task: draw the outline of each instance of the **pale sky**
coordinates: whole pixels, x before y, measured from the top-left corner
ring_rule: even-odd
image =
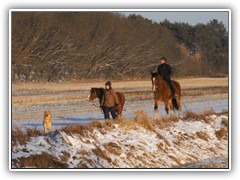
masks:
[[[187,23],[191,25],[195,25],[199,23],[207,24],[209,21],[213,19],[217,19],[219,21],[223,22],[223,23],[227,29],[228,27],[228,18],[229,12],[227,11],[171,11],[173,12],[167,11],[168,12],[161,11],[163,12],[159,11],[155,12],[151,11],[152,12],[120,12],[127,16],[131,14],[141,15],[142,16],[149,19],[154,21],[158,23],[166,19],[173,23],[176,22],[183,22]]]

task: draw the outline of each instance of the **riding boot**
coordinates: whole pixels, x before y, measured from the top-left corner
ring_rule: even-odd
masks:
[[[175,90],[172,82],[171,79],[167,78],[166,78],[166,80],[170,88],[172,95],[172,99],[176,99]]]

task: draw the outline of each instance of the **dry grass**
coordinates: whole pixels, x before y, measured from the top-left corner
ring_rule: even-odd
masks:
[[[148,113],[142,110],[137,110],[139,111],[135,112],[135,116],[133,120],[132,121],[128,121],[127,123],[128,125],[139,126],[144,128],[150,131],[152,131],[156,133],[159,133],[156,130],[156,126],[158,125],[158,121],[153,119],[148,116]]]
[[[176,157],[175,157],[171,155],[168,155],[168,157],[172,159],[174,161],[179,165],[181,165],[180,159],[179,161]]]
[[[123,149],[115,143],[111,142],[110,142],[108,143],[107,143],[103,145],[105,149],[111,153],[112,154],[117,155],[115,156],[120,156],[122,154],[121,150]]]
[[[61,161],[66,162],[67,162],[71,155],[67,152],[65,151],[61,153],[64,154],[60,157]]]
[[[105,81],[101,80],[97,81],[75,81],[60,83],[12,83],[12,92],[13,96],[12,101],[14,107],[38,104],[46,102],[54,102],[73,101],[77,100],[82,101],[87,97],[87,94],[91,87],[103,87]],[[184,96],[190,95],[191,96],[195,95],[199,95],[219,93],[219,94],[228,92],[228,78],[189,78],[187,79],[178,79],[182,87]],[[151,83],[150,78],[149,80],[135,81],[113,81],[114,89],[126,93],[127,100],[141,100],[152,99]]]
[[[93,154],[97,155],[96,156],[106,160],[107,160],[110,164],[112,160],[111,159],[105,151],[100,149],[99,147],[94,148],[96,149],[92,149]]]
[[[171,145],[164,136],[163,136],[158,132],[158,128],[167,128],[171,126],[171,124],[167,118],[159,120],[156,120],[149,118],[148,114],[142,110],[135,112],[135,118],[131,120],[119,120],[119,126],[127,128],[132,129],[141,127],[153,132],[162,140],[158,145],[159,150],[166,152]],[[60,161],[51,155],[44,153],[36,155],[32,155],[28,157],[23,157],[12,161],[12,164],[17,168],[31,167],[34,168],[66,168],[69,166],[63,162],[67,162],[71,155],[67,152],[62,152],[62,156],[60,156]],[[89,152],[83,151],[79,151],[78,154],[81,155],[82,161],[78,164],[77,168],[88,168],[89,164],[93,164],[92,160],[87,158],[92,153],[98,157],[102,158],[113,164],[117,164],[117,162],[112,162],[111,158],[109,158],[108,152],[114,155],[118,156],[122,154],[122,148],[118,144],[113,142],[103,144],[104,149],[99,148],[101,147],[96,146],[96,148]],[[86,137],[90,133],[96,128],[102,129],[111,130],[116,122],[110,121],[103,123],[98,120],[94,120],[88,125],[72,126],[68,126],[61,129],[68,134],[79,134]],[[17,128],[13,133],[13,138],[12,142],[16,143],[24,144],[32,137],[39,136],[43,134],[39,131],[30,129],[24,133]],[[215,132],[216,135],[219,140],[228,138],[228,128],[222,128]],[[215,112],[207,110],[200,114],[189,112],[188,116],[196,119],[201,118],[204,116],[213,114]],[[201,131],[196,132],[197,137],[204,140],[204,141],[208,141],[209,137],[205,132]],[[181,141],[187,139],[181,134],[177,140],[173,143],[177,146],[181,145]],[[131,151],[127,155],[127,159],[130,160],[133,158],[134,150],[136,147],[132,146]],[[145,160],[141,157],[136,157],[138,161],[140,161],[139,167],[144,167]],[[168,156],[179,165],[181,165],[181,163],[173,154]],[[209,151],[215,152],[214,149],[209,149]],[[59,133],[56,130],[55,133]]]
[[[53,156],[48,154],[44,152],[41,153],[43,154],[38,154],[32,155],[28,157],[23,157],[16,159],[12,160],[12,164],[17,168],[27,168],[25,167],[34,168],[68,168],[68,166],[67,164],[62,162],[58,160],[54,157]]]
[[[206,117],[207,116],[212,115],[217,113],[215,112],[214,111],[210,109],[207,109],[205,110],[201,113],[197,113],[188,111],[186,113],[186,118],[195,119],[202,119]]]
[[[87,169],[88,167],[86,163],[84,162],[87,161],[87,160],[83,161],[81,161],[77,166],[77,168],[83,169]],[[85,157],[84,159],[86,159]]]
[[[87,163],[94,168],[94,163],[92,159],[86,157],[82,157],[82,161],[77,165],[77,168],[84,169],[89,168],[87,164]]]
[[[119,116],[113,121],[118,124],[122,122],[123,122],[123,116]]]
[[[127,131],[132,129],[136,130],[138,128],[136,124],[133,120],[127,120],[129,119],[122,121],[119,123],[117,124],[122,128],[123,128]]]
[[[228,138],[228,129],[226,128],[221,128],[221,129],[216,131],[215,133],[217,138],[219,139],[217,140],[221,140],[222,138],[227,140]]]
[[[72,94],[48,94],[44,95],[33,95],[23,96],[13,97],[13,104],[15,105],[19,105],[24,104],[33,105],[46,102],[57,102],[68,101],[85,100],[85,98],[78,95]]]
[[[44,92],[38,92],[40,93],[32,94],[15,96],[14,95],[12,100],[14,107],[16,107],[24,105],[35,105],[47,102],[55,103],[67,101],[71,102],[72,101],[85,101],[87,96],[87,91],[86,89],[84,93],[80,92],[83,90],[78,90],[79,92],[68,90],[70,91],[65,90],[67,91],[59,92],[47,92],[43,94],[40,94]],[[221,94],[228,93],[228,87],[217,87],[215,88],[208,88],[204,89],[200,88],[194,89],[187,89],[183,90],[182,96],[198,96],[214,94]],[[117,90],[124,93],[128,101],[144,100],[148,100],[153,98],[153,95],[151,90],[149,86],[148,90],[140,91],[139,93],[138,89],[134,90],[131,92],[125,91],[121,89]],[[101,87],[103,86],[98,86]]]
[[[223,118],[222,120],[222,124],[224,124],[227,128],[228,126],[228,118]]]
[[[60,91],[77,90],[81,89],[82,90],[88,90],[92,87],[100,87],[104,85],[105,81],[106,80],[86,80],[82,81],[78,80],[76,81],[72,81],[61,83],[45,83],[41,82],[35,83],[30,82],[28,83],[13,83],[13,91],[36,91],[40,89],[42,91]],[[215,87],[219,87],[228,86],[228,78],[186,78],[184,79],[176,79],[180,83],[182,87],[187,89],[190,88],[194,88]],[[115,89],[125,88],[129,89],[129,87],[134,88],[140,89],[144,89],[150,87],[151,87],[151,82],[149,77],[149,80],[143,80],[127,81],[129,80],[123,81],[112,81]]]
[[[146,129],[151,131],[155,131],[155,128],[154,128],[152,119],[149,118],[148,113],[147,113],[142,110],[138,110],[140,111],[135,112],[135,116],[133,121],[137,124]]]
[[[61,131],[65,132],[65,133],[70,135],[75,134],[80,134],[82,136],[87,136],[88,134],[88,132],[92,132],[93,128],[91,126],[87,125],[78,125],[76,126],[67,126],[61,129]]]
[[[155,126],[156,126],[160,129],[166,129],[172,126],[174,126],[174,122],[175,123],[179,121],[181,120],[175,117],[166,117],[164,118],[158,119],[154,119],[153,121]]]
[[[211,109],[206,109],[202,114],[203,116],[207,116],[212,115],[217,113]]]
[[[102,121],[97,120],[93,120],[90,122],[90,126],[99,128],[103,128],[105,126],[100,122]]]
[[[82,150],[77,153],[83,156],[89,156],[90,154],[91,153],[84,150]]]
[[[173,168],[189,168],[204,169],[215,169],[226,168],[230,167],[228,165],[228,160],[226,157],[225,159],[221,159],[223,160],[219,162],[197,162],[189,163],[175,167]]]
[[[164,141],[165,144],[170,147],[170,144],[168,140],[167,142],[167,140],[164,136],[159,133],[157,133],[157,136]]]
[[[170,146],[170,144],[166,139],[165,137],[160,134],[157,130],[157,128],[166,128],[171,126],[173,124],[169,123],[169,120],[159,121],[161,120],[151,119],[148,115],[148,113],[142,110],[138,110],[140,111],[135,112],[135,116],[133,120],[120,120],[118,124],[127,131],[132,129],[136,129],[135,130],[139,127],[141,127],[145,129],[153,132],[161,139],[162,139],[167,146]],[[109,122],[112,128],[113,121]],[[160,124],[160,122],[162,123],[164,124]]]
[[[182,87],[187,88],[185,89],[192,88],[200,88],[209,87],[213,87],[228,86],[228,78],[188,78],[184,79],[178,79],[178,80]]]
[[[224,94],[228,93],[228,87],[226,86],[219,86],[217,87],[203,87],[195,88],[183,89],[182,94],[182,96],[196,96],[209,95],[220,94]]]
[[[187,118],[197,121],[202,121],[202,120],[206,123],[210,123],[211,119],[207,117],[214,114],[218,114],[211,109],[207,109],[205,110],[201,113],[197,113],[189,111],[186,112],[185,118]]]
[[[207,109],[209,110],[206,110],[202,113],[196,113],[187,111],[186,114],[185,118],[187,118],[191,119],[195,121],[203,121],[208,124],[209,124],[214,120],[210,117],[208,116],[213,115],[214,115],[214,114],[219,116],[222,115],[228,116],[228,111],[220,112],[222,113],[217,113],[210,109],[211,110]],[[228,126],[228,119],[229,118],[226,117],[222,118],[222,124],[226,126],[227,128]]]
[[[204,140],[207,141],[208,141],[208,137],[209,138],[207,134],[207,133],[200,131],[198,132],[196,132],[196,134],[199,138]]]
[[[110,130],[114,128],[114,124],[127,124],[125,123],[127,122],[123,123],[123,122],[122,118],[117,118],[113,121],[108,119],[103,123],[99,120],[94,120],[89,123],[90,126],[93,127],[101,129],[104,128],[106,130]]]
[[[198,119],[199,118],[199,114],[194,112],[188,111],[187,110],[185,117],[186,118],[194,119]]]
[[[42,132],[35,129],[26,129],[26,131],[25,132],[17,128],[16,127],[13,131],[12,129],[12,145],[16,145],[18,143],[21,145],[25,144],[26,142],[27,141],[32,137],[40,136],[44,134]]]
[[[155,133],[161,139],[162,139],[167,146],[170,146],[170,144],[165,137],[160,134],[157,130],[157,127],[164,128],[170,127],[170,126],[174,124],[169,123],[169,120],[165,119],[160,120],[160,122],[159,124],[159,120],[155,120],[150,118],[149,117],[147,113],[141,110],[135,113],[134,123],[146,129]]]
[[[105,125],[108,127],[112,127],[113,121],[112,121],[108,119],[105,120]]]

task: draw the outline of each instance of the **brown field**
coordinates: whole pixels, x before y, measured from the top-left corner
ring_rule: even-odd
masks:
[[[12,83],[12,122],[25,121],[31,123],[38,121],[38,122],[42,121],[43,114],[44,110],[52,110],[54,120],[63,118],[81,117],[86,112],[99,112],[98,108],[91,106],[93,105],[85,100],[89,93],[90,87],[104,87],[104,81],[71,81],[73,82],[55,83]],[[209,100],[216,100],[227,99],[228,95],[228,78],[190,78],[186,79],[178,79],[182,87],[182,103],[199,102]],[[153,95],[152,90],[152,85],[150,80],[145,80],[143,81],[112,81],[113,87],[116,91],[123,92],[126,97],[126,103],[125,108],[130,109],[142,109],[142,101],[144,100],[150,101],[148,106],[152,106]],[[96,100],[94,103],[99,104]],[[101,114],[96,116],[101,117]],[[88,114],[84,117],[87,118]]]
[[[86,100],[86,96],[91,87],[104,87],[104,81],[78,81],[76,82],[54,83],[12,83],[12,103],[13,107],[17,107],[22,105],[26,106],[30,105],[39,104],[46,102],[77,101]],[[228,91],[228,78],[192,78],[188,79],[178,79],[181,85],[182,89],[182,96],[194,95],[215,94],[216,92],[220,94],[227,93]],[[118,91],[124,92],[129,100],[141,100],[148,99],[152,98],[151,87],[151,81],[144,80],[146,81],[112,81],[114,89]]]

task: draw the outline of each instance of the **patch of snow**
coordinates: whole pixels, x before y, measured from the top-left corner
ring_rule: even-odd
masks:
[[[211,115],[211,124],[208,124],[203,121],[193,121],[189,119],[175,123],[174,125],[166,129],[158,129],[154,132],[137,126],[129,130],[129,128],[115,124],[115,128],[108,130],[95,128],[94,130],[86,135],[75,134],[69,135],[62,131],[58,131],[58,133],[52,134],[45,136],[32,137],[25,145],[17,145],[14,149],[12,156],[13,159],[17,159],[21,157],[28,157],[34,154],[38,154],[44,152],[48,153],[60,160],[64,152],[69,153],[69,157],[66,163],[68,164],[69,168],[77,168],[82,163],[91,168],[131,168],[135,167],[158,168],[169,168],[178,166],[184,164],[191,163],[207,159],[216,158],[228,155],[228,140],[224,139],[218,140],[215,134],[215,130],[222,126],[220,122],[222,118],[228,118],[224,116]],[[196,135],[197,132],[201,132],[206,134],[207,140],[202,139]],[[162,135],[163,138],[159,137],[156,132]]]

